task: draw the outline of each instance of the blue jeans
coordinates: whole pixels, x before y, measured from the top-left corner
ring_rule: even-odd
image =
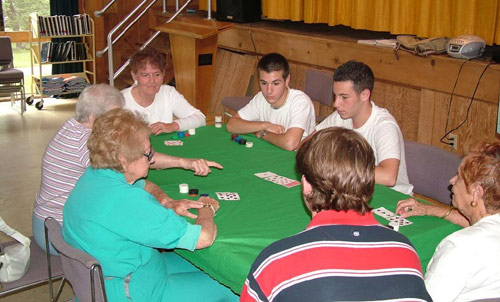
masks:
[[[41,219],[37,217],[36,217],[33,212],[32,219],[32,223],[33,233],[36,243],[40,246],[42,250],[46,251],[45,235],[44,230],[44,220]],[[52,245],[51,243],[49,247],[50,251],[50,254],[55,255],[59,255],[59,254]]]

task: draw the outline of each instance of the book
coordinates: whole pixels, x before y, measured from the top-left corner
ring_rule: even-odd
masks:
[[[49,50],[51,42],[43,42],[41,45],[41,62],[49,62]]]

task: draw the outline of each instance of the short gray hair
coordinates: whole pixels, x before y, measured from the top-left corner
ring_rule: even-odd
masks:
[[[110,110],[113,107],[118,107],[123,108],[125,104],[125,100],[121,92],[115,88],[107,84],[96,84],[87,87],[82,91],[78,99],[76,107],[75,119],[80,122],[87,122],[90,116],[92,115],[96,118]]]

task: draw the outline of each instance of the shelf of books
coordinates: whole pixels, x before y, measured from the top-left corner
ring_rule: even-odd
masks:
[[[41,99],[36,104],[37,109],[42,109],[43,105],[43,97],[65,94],[78,93],[91,84],[95,84],[96,79],[94,23],[92,19],[86,14],[82,14],[71,16],[39,16],[35,14],[31,14],[29,18],[30,31],[29,38],[31,61],[32,87],[32,100],[36,97]],[[42,70],[42,65],[57,64],[65,64],[67,63],[82,63],[83,67],[83,72],[67,74],[44,74]]]

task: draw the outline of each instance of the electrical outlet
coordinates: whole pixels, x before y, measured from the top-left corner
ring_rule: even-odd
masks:
[[[449,142],[450,142],[453,149],[457,150],[458,146],[458,136],[455,134],[450,134],[448,137]]]

